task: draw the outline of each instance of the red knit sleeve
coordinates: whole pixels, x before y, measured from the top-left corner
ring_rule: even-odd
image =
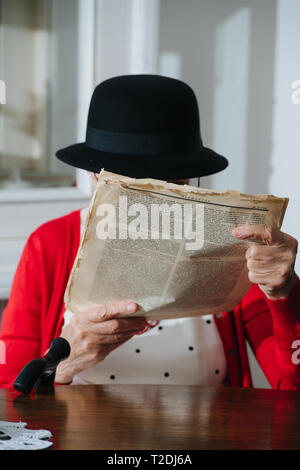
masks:
[[[267,299],[258,286],[253,286],[251,294],[246,296],[241,303],[242,314],[244,325],[246,329],[246,335],[260,365],[270,383],[273,388],[289,390],[300,390],[300,283],[299,279],[287,298],[278,300],[271,300]]]
[[[40,317],[41,307],[40,275],[40,255],[38,241],[34,236],[30,236],[24,248],[16,271],[8,303],[6,308],[3,313],[0,335],[1,354],[0,361],[0,387],[11,387],[18,373],[27,362],[40,355],[41,321]]]

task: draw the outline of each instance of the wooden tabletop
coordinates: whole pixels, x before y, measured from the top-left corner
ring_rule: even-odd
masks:
[[[0,390],[0,421],[20,421],[27,422],[30,429],[46,429],[52,432],[53,449],[122,449],[169,450],[215,449],[300,449],[300,394],[297,392],[221,387],[134,385],[88,385],[84,386],[57,386],[54,394],[23,396],[13,390]]]

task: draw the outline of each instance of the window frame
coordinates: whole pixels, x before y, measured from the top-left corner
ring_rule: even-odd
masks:
[[[0,232],[0,257],[2,261],[0,267],[0,299],[8,298],[16,266],[24,245],[29,235],[33,231],[47,219],[45,211],[50,210],[48,219],[59,217],[72,211],[87,206],[90,200],[92,192],[91,179],[86,171],[76,169],[76,187],[42,188],[29,188],[13,191],[4,189],[0,191],[0,219],[4,225]],[[78,94],[79,102],[77,120],[77,136],[78,142],[85,140],[86,124],[90,98],[94,88],[94,43],[95,21],[95,0],[79,0],[79,35],[78,50],[80,66],[78,70],[79,78]],[[22,218],[22,214],[30,214],[30,220]]]

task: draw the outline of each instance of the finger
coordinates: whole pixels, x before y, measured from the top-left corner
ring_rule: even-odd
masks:
[[[132,339],[133,336],[131,336],[127,338],[118,343],[111,344],[107,346],[106,346],[109,350],[109,352],[111,352],[121,346],[127,342]]]
[[[249,271],[253,271],[258,273],[271,274],[274,272],[274,264],[270,264],[270,262],[269,261],[265,261],[249,259],[247,262],[247,267]]]
[[[274,268],[277,265],[287,266],[289,267],[294,265],[296,256],[294,250],[289,248],[283,245],[280,246],[276,245],[271,246],[263,245],[259,245],[255,244],[248,248],[245,255],[247,261],[252,260],[258,261],[264,264],[268,264]]]
[[[245,255],[246,259],[265,260],[274,259],[278,258],[278,246],[252,244],[247,250]]]
[[[286,276],[279,272],[275,273],[273,273],[272,277],[259,273],[251,271],[249,271],[248,275],[250,282],[266,287],[269,291],[277,291],[283,288],[287,283],[290,278],[290,276]]]
[[[269,225],[263,225],[257,224],[259,225],[242,225],[237,227],[233,229],[232,233],[236,238],[246,240],[261,242],[267,245],[272,245],[281,242],[284,234],[278,229]]]
[[[260,273],[252,272],[254,271],[250,271],[249,270],[248,275],[250,282],[251,282],[255,284],[261,285],[263,286],[267,284],[266,276],[264,274]]]
[[[147,321],[142,317],[134,317],[129,319],[125,319],[121,318],[109,320],[102,322],[98,323],[94,323],[93,326],[94,331],[98,331],[99,334],[108,334],[108,335],[120,333],[131,332],[139,332],[145,329],[148,325]]]
[[[105,304],[90,310],[84,313],[87,315],[87,319],[92,322],[99,322],[109,320],[116,317],[120,315],[126,315],[137,312],[138,307],[136,303],[130,302],[119,302],[117,303],[109,304]]]
[[[91,334],[79,343],[72,351],[73,360],[79,358],[84,355],[90,354],[92,359],[95,354],[100,356],[99,352],[103,352],[107,349],[112,351],[112,346],[116,345],[117,346],[122,344],[132,338],[135,335],[131,333],[125,333],[118,335],[103,335],[105,336],[93,335]]]
[[[108,345],[112,344],[116,344],[127,340],[132,337],[135,336],[135,333],[131,332],[123,332],[125,333],[120,333],[108,335],[99,335],[99,344]]]

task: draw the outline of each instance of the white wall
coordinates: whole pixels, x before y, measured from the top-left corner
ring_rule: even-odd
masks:
[[[177,0],[161,0],[160,55],[160,72],[167,73],[167,68],[164,64],[164,59],[173,56],[173,62],[179,65],[172,70],[174,75],[190,84],[197,94],[200,111],[201,125],[204,143],[229,158],[230,167],[224,172],[203,180],[202,185],[223,189],[234,187],[239,190],[260,191],[266,190],[266,178],[267,170],[260,175],[255,175],[258,163],[263,161],[264,168],[268,166],[270,152],[272,113],[276,11],[276,0],[251,0],[247,1],[235,0],[191,0],[184,2]]]
[[[25,242],[31,232],[48,220],[56,218],[87,205],[91,196],[91,181],[87,172],[73,169],[55,159],[54,152],[59,148],[83,140],[85,136],[87,113],[91,95],[94,87],[93,72],[94,51],[91,46],[94,40],[94,0],[51,0],[35,1],[29,10],[23,0],[15,0],[12,4],[6,0],[7,30],[8,44],[4,41],[3,46],[7,54],[12,51],[5,49],[5,45],[22,44],[21,54],[25,46],[34,52],[29,63],[25,82],[18,68],[18,56],[11,54],[8,71],[16,76],[17,84],[7,79],[7,103],[0,108],[5,113],[11,114],[10,106],[16,99],[11,83],[15,84],[15,88],[30,87],[38,84],[37,80],[33,83],[28,77],[34,68],[32,64],[42,66],[42,72],[36,72],[41,84],[48,88],[50,102],[42,112],[48,116],[47,142],[48,152],[44,149],[43,154],[49,173],[67,174],[76,178],[77,187],[41,188],[23,188],[19,181],[12,183],[10,189],[0,190],[0,220],[2,221],[0,229],[0,299],[6,299],[9,295],[13,276]],[[12,128],[28,131],[28,126],[13,113]],[[43,22],[42,26],[37,22],[34,14],[38,6],[42,10]],[[25,108],[22,100],[18,105],[21,116]],[[42,119],[34,119],[40,129]],[[3,39],[3,28],[0,28],[0,39]],[[42,63],[38,60],[40,56],[44,57]],[[0,152],[3,143],[0,136]],[[0,53],[0,66],[3,58]],[[22,5],[21,13],[17,8]],[[23,42],[28,38],[28,44]],[[27,120],[31,121],[25,112]],[[22,82],[22,87],[17,86]]]

